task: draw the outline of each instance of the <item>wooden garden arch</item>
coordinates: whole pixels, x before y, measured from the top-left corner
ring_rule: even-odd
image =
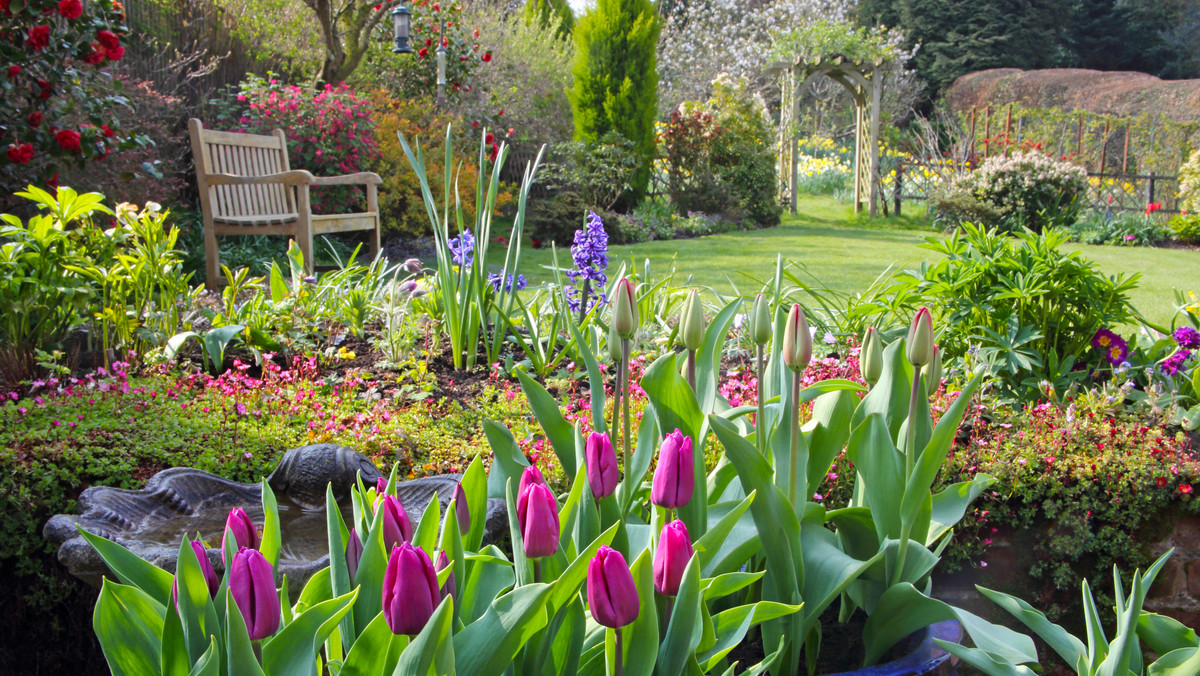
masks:
[[[791,213],[797,212],[797,160],[796,146],[799,136],[794,123],[798,117],[799,94],[804,84],[813,77],[826,76],[845,87],[855,101],[856,115],[854,174],[854,197],[855,213],[861,213],[865,196],[870,216],[877,216],[880,199],[880,161],[879,144],[881,120],[881,103],[887,60],[882,58],[873,61],[855,60],[840,54],[807,59],[801,58],[792,63],[776,63],[771,70],[781,75],[781,112],[779,128],[779,176],[781,192],[789,197]]]

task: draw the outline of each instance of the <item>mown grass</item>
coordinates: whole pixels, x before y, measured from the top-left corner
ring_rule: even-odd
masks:
[[[859,293],[890,267],[915,268],[939,257],[934,253],[920,247],[928,237],[941,235],[923,215],[923,206],[908,204],[903,217],[875,218],[854,215],[850,205],[825,196],[801,197],[797,216],[786,215],[780,227],[710,236],[688,240],[660,241],[610,248],[609,275],[615,274],[621,263],[642,267],[647,259],[655,275],[676,267],[676,283],[708,287],[723,293],[757,291],[761,281],[773,276],[777,254],[803,265],[816,283],[836,292]],[[1173,288],[1200,291],[1200,252],[1190,250],[1082,245],[1067,244],[1098,263],[1105,275],[1140,272],[1143,280],[1133,294],[1134,305],[1152,322],[1169,323],[1175,311]],[[553,279],[551,250],[522,248],[522,270],[533,284]],[[492,247],[492,262],[497,268],[502,264],[503,248]],[[559,265],[570,266],[570,254],[565,247],[558,252]]]

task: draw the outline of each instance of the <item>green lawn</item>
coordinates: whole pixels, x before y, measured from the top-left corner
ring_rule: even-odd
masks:
[[[905,216],[898,219],[855,217],[850,206],[826,197],[801,197],[798,216],[786,215],[781,227],[711,236],[691,240],[661,241],[610,248],[610,274],[614,274],[620,262],[642,264],[648,258],[655,274],[668,270],[673,262],[680,274],[677,280],[730,293],[735,283],[744,294],[758,288],[748,277],[767,280],[773,273],[777,254],[803,264],[826,288],[849,293],[862,291],[890,265],[915,268],[936,255],[919,247],[927,236],[937,235],[927,221],[909,214],[922,212],[921,205],[909,205]],[[1070,244],[1098,263],[1105,273],[1141,272],[1144,280],[1134,294],[1134,304],[1153,322],[1169,322],[1174,312],[1172,287],[1200,291],[1200,251]],[[551,251],[522,248],[522,270],[534,283],[549,280],[553,275],[542,266],[552,265]],[[492,246],[492,261],[498,268],[502,263],[503,250]],[[559,251],[559,264],[570,266],[569,251]]]

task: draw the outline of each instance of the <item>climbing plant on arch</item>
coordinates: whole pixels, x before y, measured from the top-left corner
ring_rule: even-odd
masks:
[[[776,39],[775,50],[778,59],[770,69],[780,77],[781,111],[779,130],[779,162],[780,194],[789,196],[792,213],[796,211],[798,117],[799,97],[805,83],[815,77],[828,77],[849,90],[856,109],[855,122],[854,197],[855,213],[861,212],[865,198],[871,216],[877,215],[880,198],[880,136],[882,99],[886,77],[898,68],[902,54],[899,45],[903,38],[893,30],[856,28],[844,22],[817,21]]]

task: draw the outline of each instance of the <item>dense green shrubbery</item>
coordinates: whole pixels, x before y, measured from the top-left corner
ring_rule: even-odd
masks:
[[[931,199],[931,208],[938,213],[937,219],[951,229],[964,221],[1017,233],[1026,227],[1038,233],[1045,228],[1070,225],[1076,221],[1083,207],[1082,200],[1086,192],[1086,170],[1069,162],[1055,160],[1036,150],[1014,152],[1011,156],[998,156],[987,159],[978,169],[958,178],[943,191]]]
[[[1174,233],[1176,237],[1180,242],[1191,245],[1200,245],[1200,214],[1196,213],[1185,213],[1174,217],[1168,222],[1168,226]]]
[[[1146,213],[1122,212],[1116,214],[1094,211],[1066,228],[1072,241],[1078,241],[1086,244],[1128,246],[1153,246],[1172,239],[1176,232],[1169,225],[1153,215],[1157,209],[1148,207]]]
[[[569,246],[576,230],[580,228],[588,210],[607,213],[632,189],[638,166],[635,144],[614,131],[606,134],[597,140],[560,143],[553,146],[538,172],[538,180],[548,187],[552,194],[529,204],[526,226],[531,237],[546,244],[554,240],[560,248]]]
[[[735,222],[749,221],[761,227],[777,225],[783,210],[777,201],[775,157],[770,148],[771,132],[762,102],[749,95],[746,83],[719,79],[714,82],[714,96],[705,102],[686,102],[673,112],[660,133],[660,153],[665,160],[669,191],[680,212],[701,212],[720,215]]]

